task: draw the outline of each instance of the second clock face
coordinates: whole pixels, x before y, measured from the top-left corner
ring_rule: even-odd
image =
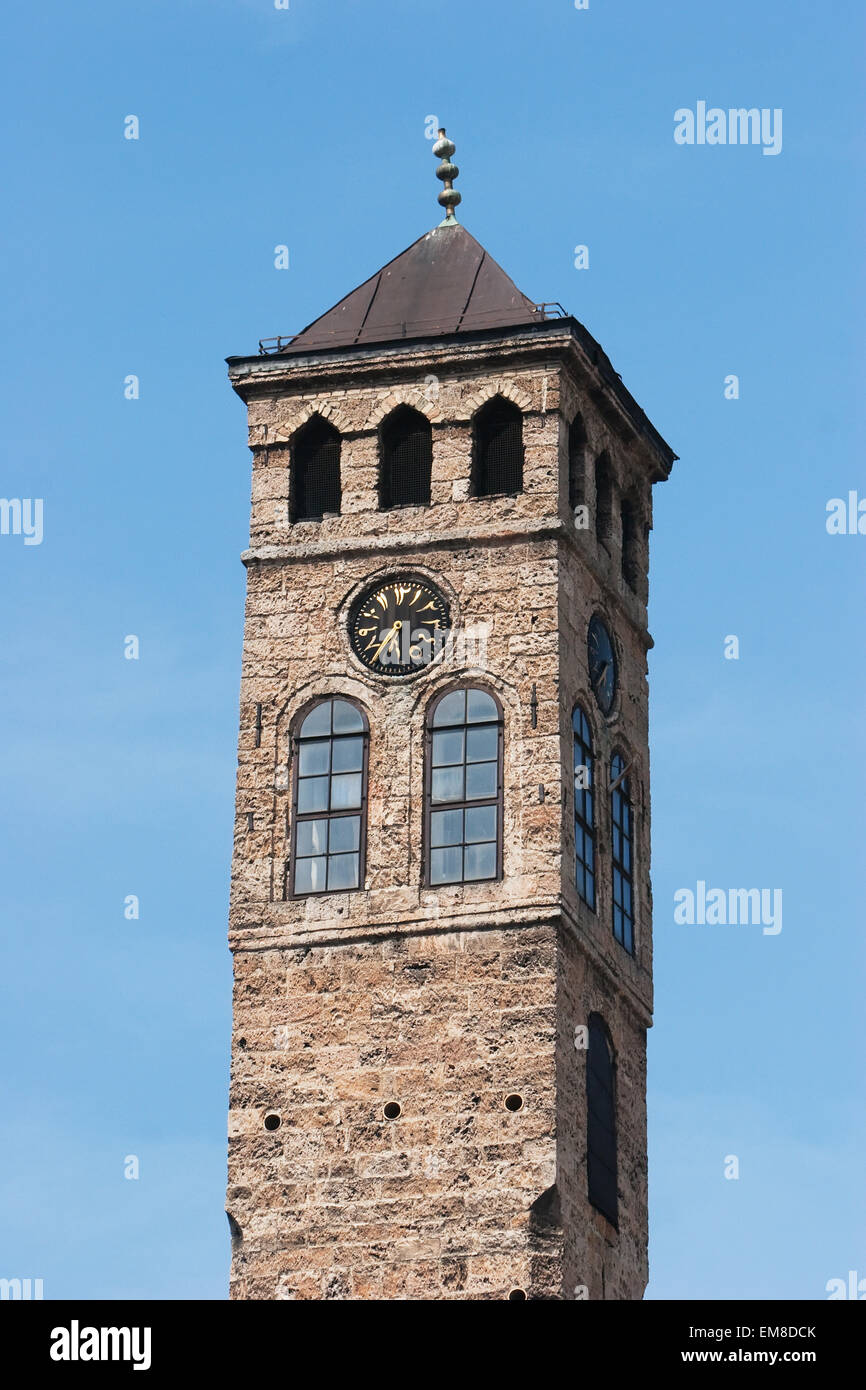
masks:
[[[416,673],[425,668],[442,650],[450,625],[449,609],[444,597],[431,582],[414,575],[397,575],[371,586],[354,605],[349,625],[349,634],[353,649],[365,666],[377,675],[395,677]]]
[[[598,704],[603,713],[607,714],[611,711],[616,694],[617,678],[616,656],[611,636],[605,623],[595,614],[590,621],[587,641],[589,674],[590,682]]]

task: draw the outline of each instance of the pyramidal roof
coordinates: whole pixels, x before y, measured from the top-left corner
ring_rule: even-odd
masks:
[[[425,338],[492,328],[517,326],[544,320],[545,313],[526,297],[482,246],[462,225],[455,221],[432,229],[299,333],[279,351],[284,355],[344,346],[385,342],[405,338]]]

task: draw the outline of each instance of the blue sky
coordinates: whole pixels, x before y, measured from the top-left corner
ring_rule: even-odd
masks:
[[[132,4],[46,1],[7,8],[3,20],[4,497],[44,498],[43,543],[1,535],[4,919],[0,1008],[5,1080],[0,1118],[0,1276],[44,1278],[46,1297],[225,1297],[229,1255],[223,1203],[231,970],[225,942],[249,476],[243,408],[227,384],[223,357],[256,351],[258,337],[295,332],[440,219],[426,117],[434,114],[456,141],[462,220],[532,298],[561,301],[597,338],[681,461],[657,492],[650,581],[656,1021],[649,1043],[651,1297],[824,1298],[827,1279],[866,1272],[862,1201],[863,793],[863,536],[826,534],[826,501],[866,487],[857,389],[863,378],[863,9],[853,1],[731,0],[727,4],[537,1],[290,0],[153,0]],[[673,893],[700,880],[719,887],[783,888],[783,930],[674,924]],[[708,105],[783,109],[783,150],[675,144],[674,111]],[[140,637],[140,660],[124,660],[125,635]],[[124,919],[125,895],[140,896],[140,920]],[[140,1158],[140,1180],[123,1179],[126,1154]],[[290,270],[274,269],[275,245],[289,245]],[[740,637],[740,660],[723,659],[726,635]],[[127,115],[140,117],[140,140],[122,138]],[[575,245],[589,246],[589,270],[574,269]],[[140,377],[140,399],[123,398],[128,374]],[[740,399],[725,400],[724,379],[739,376]],[[739,1180],[724,1179],[729,1154],[740,1161]]]

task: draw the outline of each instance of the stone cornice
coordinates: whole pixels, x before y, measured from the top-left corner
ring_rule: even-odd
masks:
[[[585,928],[566,900],[552,899],[518,902],[498,909],[491,904],[472,904],[437,912],[435,916],[424,916],[423,912],[396,914],[387,921],[292,923],[280,920],[282,904],[270,902],[262,915],[265,920],[260,925],[230,928],[229,947],[236,953],[307,949],[381,940],[397,935],[401,937],[516,929],[546,926],[560,927],[573,935],[593,964],[601,970],[644,1028],[652,1027],[652,990],[650,978],[633,962],[627,975],[622,968],[612,968],[610,959],[599,947],[594,935]]]

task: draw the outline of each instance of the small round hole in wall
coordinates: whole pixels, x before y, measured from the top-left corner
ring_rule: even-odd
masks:
[[[276,1131],[281,1125],[281,1117],[275,1113],[268,1113],[264,1119],[264,1126],[267,1131]]]
[[[386,1103],[383,1107],[383,1114],[386,1119],[393,1120],[399,1118],[402,1112],[402,1106],[397,1102],[393,1101]]]
[[[524,1102],[523,1097],[515,1092],[505,1097],[504,1104],[506,1109],[513,1113],[519,1111],[523,1108]]]
[[[525,1290],[518,1287],[516,1287],[511,1289],[508,1295],[508,1301],[527,1301],[527,1294]]]

